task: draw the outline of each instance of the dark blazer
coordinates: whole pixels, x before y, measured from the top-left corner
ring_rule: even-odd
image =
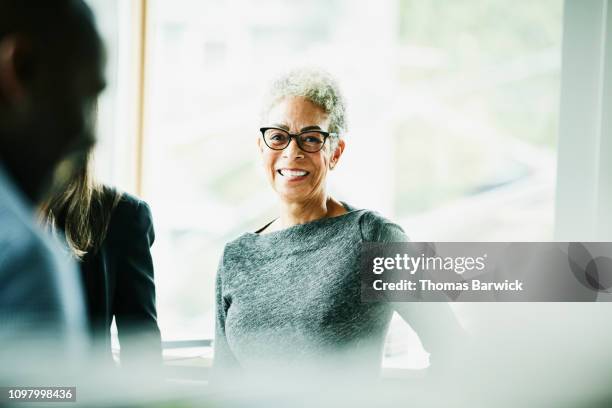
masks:
[[[114,315],[116,322],[121,350],[120,357],[122,365],[135,361],[142,355],[151,362],[161,363],[161,339],[157,321],[155,298],[154,270],[150,249],[155,237],[150,209],[146,203],[130,195],[124,193],[114,210],[111,216],[106,237],[97,252],[85,254],[80,266],[86,301],[86,307],[90,331],[93,337],[94,344],[110,357],[111,353],[110,334],[110,327]]]

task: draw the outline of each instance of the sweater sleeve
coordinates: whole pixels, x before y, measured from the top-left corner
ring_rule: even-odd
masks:
[[[216,318],[215,329],[215,336],[213,345],[214,349],[213,372],[213,380],[218,381],[228,377],[229,373],[240,368],[240,365],[231,349],[226,334],[226,319],[227,313],[231,305],[231,301],[224,294],[223,290],[224,268],[224,256],[221,257],[218,268],[215,281]]]
[[[124,244],[117,260],[117,277],[116,294],[114,304],[114,311],[121,348],[121,358],[122,364],[129,363],[141,354],[151,361],[161,362],[161,335],[157,324],[156,297],[153,263],[150,249],[154,240],[154,232],[151,212],[147,204],[141,201],[131,201],[129,217],[121,217],[128,224],[124,226],[125,236]]]
[[[442,367],[452,366],[454,361],[457,361],[457,354],[464,344],[466,339],[466,334],[460,325],[448,302],[442,301],[438,302],[390,302],[393,309],[401,316],[404,321],[410,325],[419,337],[424,347],[430,354],[430,364],[434,371],[442,371]],[[370,230],[375,231],[375,242],[391,243],[396,242],[410,242],[402,227],[378,216],[371,220]]]

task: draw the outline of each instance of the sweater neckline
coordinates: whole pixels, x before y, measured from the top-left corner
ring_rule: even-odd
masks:
[[[243,235],[249,237],[262,239],[272,239],[300,232],[302,230],[306,230],[323,225],[339,222],[356,213],[362,211],[342,201],[340,201],[347,211],[347,212],[338,216],[321,218],[301,224],[297,224],[287,228],[265,234],[263,234],[256,232],[247,232]]]

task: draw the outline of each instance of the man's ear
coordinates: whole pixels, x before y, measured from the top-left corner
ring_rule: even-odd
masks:
[[[330,164],[329,162],[330,169],[333,169],[337,164],[339,160],[342,155],[345,148],[345,142],[343,139],[339,139],[337,143],[337,145],[330,159]]]
[[[26,52],[26,45],[24,40],[14,35],[9,35],[0,39],[0,99],[11,105],[17,105],[21,103],[26,96],[26,91],[18,72],[19,61],[18,63],[19,56]]]
[[[262,139],[261,137],[257,137],[256,142],[260,153],[263,153],[263,148],[264,148]]]

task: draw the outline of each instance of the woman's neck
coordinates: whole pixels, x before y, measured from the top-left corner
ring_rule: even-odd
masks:
[[[295,225],[307,223],[319,219],[327,217],[328,211],[328,198],[323,198],[325,199],[308,202],[281,202],[280,209],[280,215],[279,220],[282,228],[287,228]]]
[[[287,202],[281,201],[280,208],[280,217],[271,226],[273,230],[285,229],[295,225],[303,224],[324,218],[337,216],[347,212],[342,204],[333,198],[327,196],[322,199],[302,202]]]

